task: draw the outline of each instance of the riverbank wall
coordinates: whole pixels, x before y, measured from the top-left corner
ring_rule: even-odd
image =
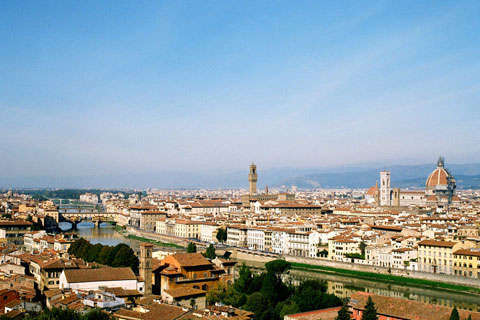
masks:
[[[321,259],[317,259],[289,256],[284,256],[286,261],[304,264],[321,266],[334,268],[373,273],[399,276],[404,277],[434,281],[480,288],[480,279],[476,279],[443,274],[429,273],[417,271],[404,270],[398,269],[381,267],[377,266],[365,265]]]
[[[426,280],[466,286],[480,288],[480,279],[476,279],[443,274],[438,274],[415,271],[405,270],[375,266],[350,263],[317,258],[310,258],[291,256],[283,256],[283,257],[264,254],[258,254],[250,251],[238,250],[233,250],[232,257],[241,260],[251,261],[261,263],[265,263],[273,260],[282,258],[289,262],[318,266],[328,267],[355,271],[398,276],[416,279]]]

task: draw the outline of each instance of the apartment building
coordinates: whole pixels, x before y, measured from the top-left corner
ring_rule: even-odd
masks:
[[[354,240],[351,238],[345,237],[340,235],[333,238],[329,239],[328,244],[328,259],[333,260],[342,261],[346,254],[354,254],[356,253],[361,254],[361,251],[359,247],[359,241]]]
[[[209,243],[213,243],[218,242],[216,238],[217,232],[220,227],[216,223],[210,222],[200,222],[198,226],[198,232],[200,241],[204,241]],[[227,233],[227,237],[228,239],[228,235]]]
[[[454,274],[456,275],[473,278],[480,279],[480,248],[472,248],[468,249],[461,249],[454,252],[453,257],[453,266]]]
[[[230,225],[227,229],[227,245],[237,247],[246,247],[247,243],[247,230],[248,230],[246,226],[236,225]]]
[[[461,249],[465,249],[473,247],[473,243],[463,241],[459,242],[453,241],[429,240],[423,240],[418,243],[418,261],[419,271],[437,273],[450,274],[454,274],[453,263],[453,252]]]

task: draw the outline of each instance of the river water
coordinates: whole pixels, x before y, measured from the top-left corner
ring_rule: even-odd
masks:
[[[336,295],[340,297],[348,297],[354,292],[361,291],[386,296],[404,298],[433,304],[437,304],[451,307],[456,306],[460,308],[475,311],[480,311],[480,295],[448,292],[442,290],[418,288],[372,281],[337,275],[293,270],[290,273],[289,278],[294,284],[306,279],[318,279],[327,281],[328,292]],[[140,242],[138,241],[126,238],[115,230],[114,227],[107,223],[101,223],[99,228],[96,228],[94,224],[89,222],[77,223],[77,228],[74,232],[88,240],[92,243],[97,243],[114,246],[120,243],[125,243],[129,245],[137,252]],[[243,261],[247,264],[257,268],[264,267],[257,262],[247,261]],[[70,228],[69,223],[61,222],[59,227],[64,230]]]
[[[87,239],[90,243],[95,244],[99,243],[103,245],[116,246],[117,244],[124,243],[130,246],[134,251],[138,250],[140,243],[139,241],[127,238],[115,230],[114,226],[108,223],[100,223],[99,227],[95,227],[95,224],[90,222],[81,222],[77,224],[77,229],[72,231],[80,237]],[[60,222],[59,227],[61,230],[66,231],[71,229],[71,223],[67,222]]]

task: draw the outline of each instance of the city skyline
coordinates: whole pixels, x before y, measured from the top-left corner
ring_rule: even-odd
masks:
[[[267,4],[254,2],[230,3],[216,2],[159,4],[75,2],[2,3],[0,16],[4,22],[0,32],[4,48],[0,54],[0,108],[2,143],[1,176],[10,179],[40,177],[108,176],[152,174],[168,171],[198,173],[241,170],[253,160],[264,168],[305,168],[368,164],[429,164],[441,153],[451,163],[480,163],[477,128],[480,121],[479,98],[479,40],[478,2],[411,2],[393,3],[383,2],[330,4],[313,2]]]

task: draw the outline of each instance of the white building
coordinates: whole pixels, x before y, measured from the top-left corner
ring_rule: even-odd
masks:
[[[136,290],[140,292],[143,292],[144,283],[137,281],[137,278],[131,269],[127,267],[122,267],[118,268],[110,268],[88,269],[69,269],[63,270],[59,278],[59,289],[86,290],[99,290],[100,287],[120,287],[126,290]]]

